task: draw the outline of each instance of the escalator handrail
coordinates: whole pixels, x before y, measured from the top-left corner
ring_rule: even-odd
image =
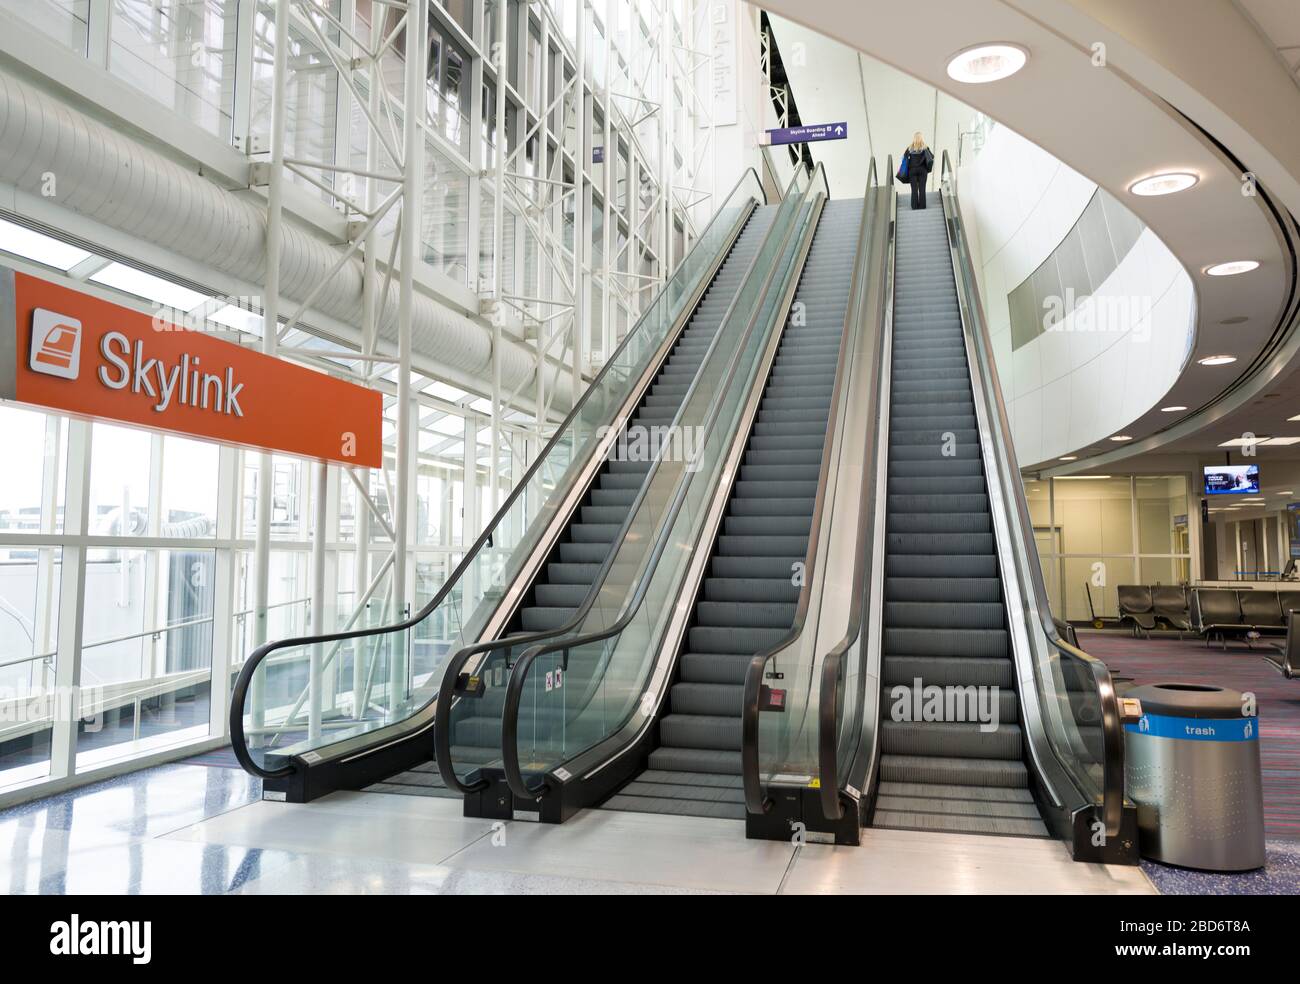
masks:
[[[685,501],[691,481],[683,481],[678,484],[642,570],[635,589],[617,620],[606,629],[527,649],[516,661],[508,681],[502,714],[502,764],[507,783],[513,794],[523,799],[539,799],[551,790],[544,776],[537,788],[530,787],[522,774],[518,753],[518,720],[520,703],[530,668],[539,657],[556,652],[563,652],[600,642],[620,634],[637,615],[648,591],[652,576],[663,553],[672,539],[670,533]],[[774,281],[769,276],[765,281],[745,329],[736,346],[725,377],[718,387],[719,394],[728,392],[738,369],[741,355],[756,327]],[[721,411],[722,400],[714,402],[702,427],[701,445],[706,442]],[[823,165],[818,163],[803,195],[809,196],[816,185],[820,173],[822,187],[829,196]],[[785,233],[776,254],[778,259],[785,255],[789,240],[798,227],[797,221]],[[798,170],[792,180],[788,196],[802,171]]]
[[[866,237],[869,232],[868,220],[871,214],[869,195],[871,185],[877,181],[874,157],[869,168],[867,188],[857,242],[859,251],[851,279],[840,343],[835,378],[829,404],[831,408],[822,446],[824,450],[819,471],[818,484],[802,572],[803,578],[791,627],[786,636],[766,651],[753,656],[747,669],[743,687],[742,714],[741,772],[746,808],[752,814],[766,813],[771,801],[764,795],[760,776],[759,721],[762,680],[766,666],[778,656],[799,643],[802,638],[812,594],[823,514],[827,503],[828,479],[832,459],[831,448],[840,446],[834,439],[838,428],[845,426],[841,404],[847,390],[846,363],[855,328],[855,299],[865,287],[862,281]]]
[[[859,525],[854,562],[853,588],[850,597],[854,600],[845,634],[823,659],[819,695],[818,762],[821,806],[826,819],[841,819],[845,808],[839,793],[846,779],[839,776],[839,740],[840,724],[837,711],[841,686],[841,669],[846,653],[860,638],[869,599],[871,579],[867,577],[874,546],[875,514],[872,506],[879,491],[876,487],[876,464],[881,447],[875,427],[867,426],[865,435],[864,476],[860,492]],[[879,405],[882,374],[889,369],[880,364],[867,404],[871,408]],[[876,363],[880,363],[886,326],[882,324],[877,343]],[[886,270],[892,261],[892,232],[887,247]],[[887,158],[886,174],[893,176],[893,154]],[[865,286],[857,300],[858,308],[865,303],[866,293]]]
[[[609,550],[592,582],[592,586],[573,615],[558,627],[508,637],[482,641],[462,648],[447,663],[439,686],[437,706],[450,707],[449,701],[455,696],[462,670],[475,655],[496,650],[531,646],[572,633],[583,623],[598,597],[619,549],[633,528],[640,508],[663,459],[655,456],[622,524],[611,541]],[[488,780],[481,778],[471,783],[462,782],[456,773],[452,757],[451,714],[434,720],[434,759],[440,775],[447,787],[463,794],[475,792],[487,787]],[[675,428],[681,415],[695,391],[703,372],[720,343],[721,333],[715,331],[700,361],[700,367],[679,404],[670,428]],[[725,323],[741,296],[772,230],[768,230],[741,278],[740,286],[719,320],[719,326]],[[686,315],[683,326],[689,322],[690,315]]]
[[[1061,638],[1052,615],[1040,564],[1035,561],[1023,564],[1033,593],[1031,601],[1047,641],[1058,650],[1086,666],[1097,686],[1102,716],[1103,758],[1103,793],[1102,816],[1107,837],[1118,835],[1122,818],[1124,795],[1124,762],[1122,717],[1112,679],[1106,664]],[[980,356],[991,377],[985,396],[993,411],[993,423],[999,432],[995,447],[1000,446],[1006,459],[1001,465],[1011,468],[1011,480],[1003,483],[1012,500],[1014,517],[1025,543],[1034,543],[1032,523],[1018,469],[1006,464],[1016,462],[1012,432],[1001,389],[976,284],[970,256],[959,241],[957,251],[962,271],[953,271],[964,282],[974,322],[972,336],[978,342]],[[941,156],[941,183],[955,174],[947,149]],[[1035,677],[1042,681],[1038,663],[1034,661]],[[956,193],[953,185],[952,199],[956,218]],[[1073,773],[1069,762],[1062,762],[1068,773]],[[1051,741],[1057,759],[1062,757]]]
[[[490,545],[496,525],[508,512],[546,462],[549,454],[584,407],[589,397],[646,320],[643,315],[630,329],[589,385],[577,399],[563,421],[455,568],[427,604],[412,616],[393,624],[271,641],[260,646],[244,661],[231,692],[229,721],[232,749],[238,762],[249,773],[264,779],[285,777],[294,773],[296,767],[291,763],[274,770],[264,769],[249,756],[243,724],[243,706],[256,669],[273,652],[283,649],[396,633],[409,629],[420,623],[439,607],[484,547]],[[768,200],[762,182],[754,167],[745,170],[722,201],[727,202],[751,178],[765,205]],[[676,269],[682,270],[695,249],[707,238],[708,230],[723,212],[719,208]],[[652,311],[674,279],[669,277],[651,302],[646,314]]]

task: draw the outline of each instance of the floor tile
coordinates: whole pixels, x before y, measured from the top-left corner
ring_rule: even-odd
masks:
[[[504,837],[485,838],[445,862],[453,868],[480,871],[495,870],[534,874],[562,875],[568,878],[729,892],[770,893],[777,891],[794,849],[789,843],[745,839],[743,822],[689,817],[676,817],[589,810],[560,825],[513,823],[504,828]]]
[[[839,894],[872,893],[907,894],[1154,894],[1154,889],[1138,867],[1078,863],[1071,860],[1065,846],[1054,840],[877,829],[866,829],[859,848],[808,844],[801,848],[781,891],[790,894]]]
[[[308,804],[258,802],[169,834],[166,839],[266,848],[309,854],[328,854],[435,865],[493,830],[493,821],[466,819],[461,816],[461,804],[456,801],[362,793],[337,793]]]

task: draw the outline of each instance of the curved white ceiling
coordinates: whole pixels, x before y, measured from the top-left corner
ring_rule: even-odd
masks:
[[[853,3],[811,4],[797,0],[765,0],[764,7],[863,51],[962,100],[1016,130],[1115,195],[1157,233],[1193,276],[1198,298],[1198,334],[1191,362],[1160,405],[1182,404],[1195,410],[1222,396],[1265,347],[1283,313],[1292,279],[1291,261],[1262,197],[1243,196],[1241,169],[1178,111],[1195,120],[1258,175],[1262,187],[1300,212],[1300,167],[1284,166],[1290,140],[1270,132],[1284,126],[1286,112],[1300,112],[1300,94],[1279,58],[1245,17],[1229,4],[1192,5],[1170,0],[931,0],[926,4],[919,31],[916,9],[886,0],[857,0]],[[1192,82],[1176,75],[1114,29],[1128,9],[1166,6],[1178,10],[1177,31],[1165,20],[1162,47],[1182,45],[1195,7],[1226,7],[1242,28],[1233,34],[1232,61],[1216,63]],[[1011,79],[980,85],[963,85],[948,78],[945,67],[954,53],[975,43],[1013,41],[1031,52],[1027,66]],[[1227,126],[1223,109],[1199,93],[1198,87],[1249,89],[1253,84],[1269,94],[1274,108],[1250,115],[1253,127],[1268,126],[1271,150],[1238,122]],[[1126,190],[1136,179],[1166,170],[1191,170],[1202,178],[1194,189],[1164,198],[1136,197]],[[1214,278],[1201,273],[1209,265],[1238,258],[1259,260],[1260,269],[1238,277]],[[1176,423],[1156,409],[1124,429],[1139,438]],[[1204,368],[1194,360],[1222,351],[1238,356],[1236,364]],[[1102,450],[1112,455],[1148,449],[1146,441]],[[1094,64],[1094,43],[1105,43],[1106,65]],[[1216,13],[1205,29],[1227,33]],[[1140,26],[1154,33],[1152,18],[1143,16]],[[1100,24],[1093,14],[1108,16],[1112,26]],[[1129,28],[1138,43],[1147,35]]]

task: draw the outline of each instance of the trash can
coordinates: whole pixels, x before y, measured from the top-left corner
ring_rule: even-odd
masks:
[[[1140,852],[1144,857],[1182,867],[1218,871],[1239,871],[1259,868],[1265,864],[1262,789],[1257,717],[1243,716],[1242,693],[1219,687],[1179,683],[1158,683],[1135,688],[1123,696],[1141,701],[1142,717],[1125,725],[1126,791],[1137,806]]]

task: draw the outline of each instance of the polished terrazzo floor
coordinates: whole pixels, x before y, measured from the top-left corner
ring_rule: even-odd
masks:
[[[307,805],[262,802],[258,783],[236,769],[181,764],[151,769],[0,812],[0,883],[9,894],[36,893],[320,894],[615,893],[1152,893],[1152,885],[1139,868],[1074,864],[1054,841],[868,829],[859,848],[745,840],[741,822],[588,811],[559,826],[464,819],[457,801],[365,793],[337,793]]]

